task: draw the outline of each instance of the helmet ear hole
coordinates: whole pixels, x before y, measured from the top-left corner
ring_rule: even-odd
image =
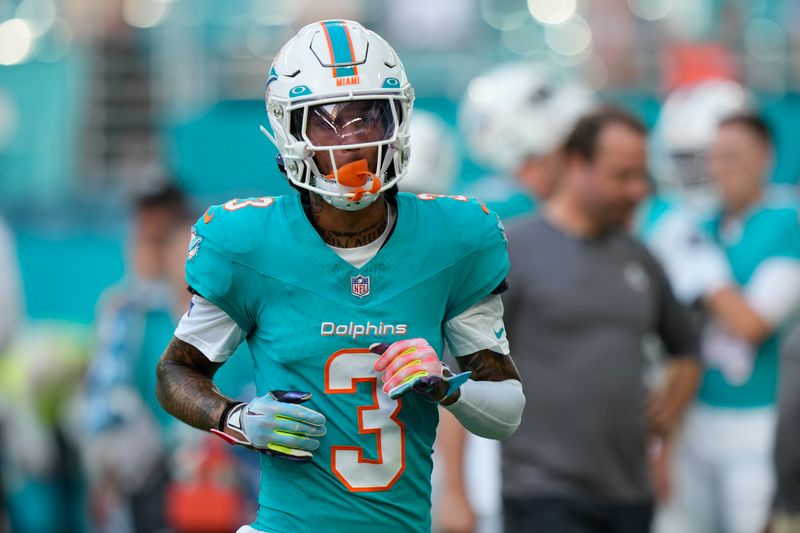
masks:
[[[277,154],[275,160],[279,171],[285,176],[286,176],[286,171],[285,164],[283,158],[281,154]]]

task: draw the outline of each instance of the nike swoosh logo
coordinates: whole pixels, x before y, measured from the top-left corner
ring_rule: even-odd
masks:
[[[204,214],[204,223],[207,224],[214,218],[214,214],[209,211],[211,210],[207,210]]]
[[[494,333],[497,339],[499,340],[502,336],[505,330],[505,328],[504,327],[499,330],[500,331],[495,331]]]

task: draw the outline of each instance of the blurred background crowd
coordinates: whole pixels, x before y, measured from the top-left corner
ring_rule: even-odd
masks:
[[[750,295],[746,289],[759,264],[771,258],[800,260],[800,231],[796,231],[800,166],[800,3],[791,0],[251,0],[0,0],[0,442],[0,532],[224,532],[245,523],[255,507],[255,458],[173,421],[155,402],[155,364],[189,301],[182,273],[191,224],[208,205],[234,198],[291,193],[275,164],[275,151],[258,131],[265,122],[263,96],[266,73],[276,51],[304,24],[327,18],[356,20],[383,36],[399,52],[416,93],[410,173],[400,187],[410,191],[477,196],[511,225],[538,209],[553,187],[553,158],[577,119],[599,103],[612,103],[632,113],[647,126],[651,192],[629,224],[663,264],[677,297],[706,319],[700,352],[707,369],[698,401],[729,413],[755,408],[767,414],[757,420],[733,417],[722,434],[752,443],[718,452],[769,465],[731,481],[762,505],[752,516],[724,518],[742,504],[733,497],[714,500],[726,481],[695,498],[714,519],[705,531],[750,531],[741,522],[766,524],[770,514],[783,517],[789,529],[800,508],[800,486],[794,487],[792,450],[800,445],[789,433],[800,404],[790,393],[799,387],[800,335],[790,336],[800,298],[793,265],[784,260]],[[476,521],[442,521],[445,531],[500,531],[499,448],[478,439],[467,440],[466,490]],[[719,229],[699,252],[685,250],[681,223],[700,229],[703,215],[737,200],[738,227]],[[654,467],[653,482],[665,512],[656,524],[665,531],[691,533],[668,508],[676,496],[675,466]],[[235,356],[216,377],[223,393],[246,400],[253,396],[251,361]],[[692,441],[692,428],[729,423],[691,407],[675,455]],[[711,298],[731,278],[742,290],[745,307]],[[659,381],[660,350],[654,349],[644,381]],[[751,224],[746,213],[780,211],[779,221]],[[743,393],[758,357],[764,384]],[[697,448],[717,455],[699,429]],[[776,422],[777,395],[785,418]],[[514,337],[526,333],[509,329],[514,358]],[[774,392],[779,373],[785,383]]]

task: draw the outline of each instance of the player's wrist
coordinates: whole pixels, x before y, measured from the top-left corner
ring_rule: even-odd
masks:
[[[233,401],[229,401],[226,405],[224,409],[219,418],[216,429],[219,431],[224,431],[226,427],[228,418],[232,410],[240,406],[244,405],[244,402]]]
[[[460,388],[453,393],[449,395],[447,395],[438,402],[441,405],[446,407],[452,405],[458,401],[461,397]]]
[[[298,391],[273,390],[266,395],[256,397],[248,403],[234,403],[222,418],[220,423],[221,429],[209,430],[230,444],[243,446],[275,457],[298,461],[309,461],[312,457],[312,452],[321,445],[317,439],[325,435],[325,418],[322,414],[297,404],[303,403],[311,398],[311,393]]]
[[[445,391],[442,399],[437,402],[443,406],[448,406],[457,402],[461,395],[460,388],[467,382],[471,375],[471,371],[468,371],[455,374],[445,364],[443,373],[444,379],[442,384],[445,386]]]
[[[731,278],[721,278],[710,281],[705,287],[701,298],[705,301],[709,301],[716,295],[727,289],[733,288],[733,284]]]
[[[240,445],[253,448],[253,444],[247,436],[243,426],[242,413],[247,404],[243,402],[231,402],[224,410],[216,429],[211,429],[210,431],[222,438],[231,445]]]

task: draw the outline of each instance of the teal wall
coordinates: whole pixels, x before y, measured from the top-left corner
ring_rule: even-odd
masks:
[[[28,316],[33,319],[60,319],[88,324],[92,321],[96,302],[101,292],[108,286],[122,278],[124,269],[123,232],[121,228],[116,232],[101,234],[76,228],[57,232],[44,231],[31,228],[17,232],[17,246],[24,286],[24,292]]]
[[[55,201],[73,188],[77,171],[80,135],[85,96],[89,90],[86,86],[87,74],[87,61],[76,51],[60,61],[52,63],[35,61],[15,66],[0,66],[0,90],[15,108],[17,127],[9,143],[0,147],[0,205],[16,198],[32,199],[38,202]]]

